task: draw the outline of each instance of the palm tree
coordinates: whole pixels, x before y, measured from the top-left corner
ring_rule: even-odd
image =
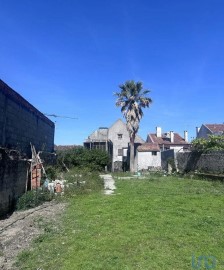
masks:
[[[148,107],[152,102],[151,98],[146,96],[150,91],[143,88],[142,82],[136,82],[132,80],[124,82],[124,84],[119,85],[120,90],[122,91],[114,93],[116,97],[117,95],[116,106],[121,107],[121,111],[126,120],[126,124],[130,139],[130,171],[134,173],[134,144],[137,132],[138,132],[140,121],[143,116],[143,112],[142,108]]]

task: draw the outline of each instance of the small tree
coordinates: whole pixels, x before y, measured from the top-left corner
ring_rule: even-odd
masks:
[[[134,173],[134,144],[137,132],[138,132],[140,121],[143,116],[143,112],[142,108],[148,107],[152,102],[151,98],[146,96],[150,91],[143,88],[142,82],[136,82],[131,80],[124,83],[119,86],[121,91],[114,94],[117,96],[116,105],[117,106],[121,107],[121,111],[126,120],[126,124],[130,139],[130,171]]]
[[[203,138],[199,138],[195,139],[192,141],[193,149],[199,151],[205,152],[212,151],[224,150],[224,135],[210,135],[209,134],[208,139]]]

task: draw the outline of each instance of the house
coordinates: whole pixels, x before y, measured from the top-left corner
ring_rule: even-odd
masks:
[[[161,153],[159,145],[156,143],[146,143],[139,146],[138,145],[137,152],[137,170],[146,170],[150,168],[157,168],[161,166]]]
[[[149,143],[157,143],[159,146],[161,151],[170,150],[168,149],[173,149],[176,151],[184,151],[189,150],[191,145],[188,141],[188,132],[186,131],[184,131],[184,138],[179,135],[179,134],[172,131],[164,133],[162,133],[162,131],[161,127],[156,127],[156,133],[152,133],[148,134],[146,142]]]
[[[128,166],[128,152],[130,139],[129,134],[127,130],[126,125],[120,118],[109,128],[105,127],[101,127],[97,130],[96,130],[88,137],[84,143],[84,147],[91,149],[101,149],[107,151],[111,157],[111,170],[116,171],[127,170]],[[135,142],[135,150],[138,145],[145,143],[143,139],[137,135]]]
[[[176,152],[182,152],[190,149],[190,143],[188,143],[188,134],[186,130],[184,133],[184,138],[182,138],[179,134],[172,131],[166,133],[162,133],[162,131],[161,127],[157,127],[156,129],[156,133],[152,133],[148,134],[147,139],[145,144],[143,144],[137,148],[137,154],[138,170],[161,167],[161,160],[162,152],[168,150],[172,149]]]
[[[208,137],[208,135],[224,135],[224,124],[202,124],[201,128],[196,127],[196,138],[203,138],[207,139]]]

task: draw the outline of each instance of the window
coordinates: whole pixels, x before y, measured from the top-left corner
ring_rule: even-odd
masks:
[[[157,152],[156,151],[152,151],[152,155],[155,156],[157,156]]]
[[[118,156],[123,156],[123,149],[118,149]]]
[[[122,139],[122,135],[124,134],[118,134],[118,139],[121,140]]]

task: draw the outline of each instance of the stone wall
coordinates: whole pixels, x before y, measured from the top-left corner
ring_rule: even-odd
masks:
[[[31,154],[30,145],[31,142],[35,147],[38,152],[39,151],[54,152],[54,123],[51,121],[44,115],[40,112],[21,96],[2,81],[0,79],[0,147],[11,149],[16,149],[30,157]]]
[[[167,163],[168,159],[173,159],[175,167],[177,168],[178,172],[183,173],[193,172],[196,171],[205,173],[218,174],[224,174],[224,151],[216,151],[208,153],[201,153],[196,151],[188,152],[176,152],[173,150],[169,150],[161,152],[161,159],[162,169],[167,170],[168,166]]]
[[[177,153],[176,156],[179,172],[188,172],[197,170],[198,172],[209,173],[220,174],[224,174],[224,151],[216,151],[208,153],[201,153],[194,151],[196,152]]]

